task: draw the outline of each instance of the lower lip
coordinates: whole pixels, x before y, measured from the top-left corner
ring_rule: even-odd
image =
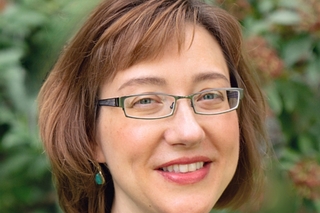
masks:
[[[210,168],[210,164],[212,163],[208,163],[204,165],[204,167],[198,170],[191,172],[184,173],[166,172],[159,170],[158,171],[163,177],[171,182],[172,182],[183,185],[190,184],[194,184],[201,181],[202,180],[208,175]]]

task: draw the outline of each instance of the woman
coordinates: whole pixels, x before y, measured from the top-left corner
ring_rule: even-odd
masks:
[[[263,97],[243,57],[240,28],[236,20],[224,11],[196,0],[105,0],[96,9],[65,50],[45,82],[39,94],[39,123],[41,136],[51,163],[61,208],[67,212],[208,212],[213,208],[237,208],[246,203],[259,188],[262,178],[260,149],[265,138],[263,123],[265,115]]]

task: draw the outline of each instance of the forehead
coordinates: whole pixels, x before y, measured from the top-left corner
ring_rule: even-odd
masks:
[[[149,86],[164,87],[166,86],[171,87],[182,87],[188,85],[193,85],[197,83],[212,80],[210,81],[220,82],[221,86],[229,84],[229,73],[223,54],[219,45],[211,34],[202,27],[189,25],[186,29],[184,42],[180,49],[178,44],[174,39],[167,43],[163,52],[153,59],[145,60],[134,65],[126,69],[118,71],[113,79],[105,83],[102,90],[111,90],[115,92],[128,88]]]

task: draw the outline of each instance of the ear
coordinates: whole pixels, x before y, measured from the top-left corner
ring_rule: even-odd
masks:
[[[106,160],[103,150],[99,141],[98,141],[94,144],[96,144],[94,148],[94,157],[97,162],[102,163],[106,163]]]

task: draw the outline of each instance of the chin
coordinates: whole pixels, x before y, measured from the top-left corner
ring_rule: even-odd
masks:
[[[200,207],[202,206],[198,206],[195,204],[191,205],[193,206],[187,205],[186,207],[186,205],[179,207],[181,206],[176,206],[169,210],[166,210],[160,212],[167,213],[199,213],[209,213],[212,209],[214,207],[210,206],[206,206]]]
[[[176,201],[171,202],[169,205],[163,206],[161,207],[165,207],[167,208],[162,208],[162,210],[156,212],[171,213],[209,213],[212,209],[216,202],[217,201],[212,202],[212,200],[205,200],[200,198],[190,197],[192,198],[187,200],[179,199]]]

